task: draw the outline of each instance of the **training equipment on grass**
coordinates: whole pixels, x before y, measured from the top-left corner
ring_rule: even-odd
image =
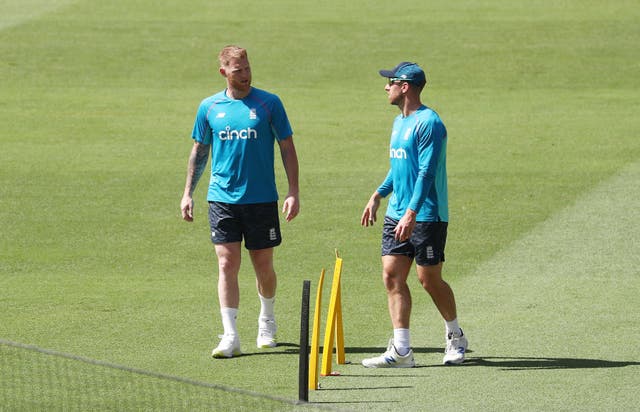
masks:
[[[340,373],[331,371],[331,363],[333,350],[335,341],[336,353],[336,364],[345,364],[344,336],[341,306],[341,288],[340,283],[342,268],[342,261],[336,249],[336,259],[333,278],[325,332],[321,373],[322,376],[336,376]],[[319,280],[317,289],[312,332],[311,345],[307,372],[308,376],[306,381],[308,390],[316,390],[319,388],[318,377],[318,370],[319,348],[321,315],[322,299],[322,292],[325,274],[325,269],[322,269]]]
[[[336,249],[336,258],[331,292],[324,339],[322,364],[321,369],[321,376],[327,376],[332,375],[331,366],[334,342],[336,349],[336,360],[337,364],[345,364],[343,323],[342,319],[341,302],[341,283],[342,261]]]
[[[310,290],[310,280],[303,280],[303,286],[301,308],[300,338],[299,353],[299,402],[308,402],[309,354],[308,350],[309,346],[308,338],[309,326],[309,312]]]
[[[325,275],[325,269],[323,268],[321,272],[317,288],[312,334],[311,343],[309,367],[308,389],[313,390],[318,389],[318,369],[319,347],[319,333],[321,314],[322,289]]]

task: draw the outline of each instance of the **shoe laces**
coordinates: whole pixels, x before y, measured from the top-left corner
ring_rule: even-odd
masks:
[[[393,340],[391,339],[386,350],[381,356],[381,357],[386,359],[387,358],[396,356],[400,357],[393,343]]]
[[[259,335],[262,336],[267,336],[271,337],[274,333],[275,325],[275,320],[269,319],[265,320],[261,320],[260,322],[259,329]]]
[[[446,353],[453,352],[460,352],[460,341],[463,335],[464,334],[459,334],[449,333],[447,336]]]
[[[460,338],[461,338],[465,335],[464,334],[461,329],[459,333],[449,332],[446,337],[447,341],[450,342],[459,342]]]

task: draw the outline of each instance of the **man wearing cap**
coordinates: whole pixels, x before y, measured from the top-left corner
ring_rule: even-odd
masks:
[[[394,120],[390,142],[390,168],[385,179],[371,196],[362,214],[361,224],[366,227],[374,224],[381,199],[391,194],[384,219],[382,239],[382,278],[387,291],[388,305],[394,332],[386,351],[381,356],[365,359],[361,363],[366,367],[378,368],[389,367],[414,367],[415,363],[410,343],[410,318],[412,301],[407,279],[415,258],[418,278],[424,289],[428,292],[444,320],[446,345],[443,363],[447,365],[463,363],[468,341],[458,324],[455,300],[452,288],[441,278],[448,223],[448,211],[446,161],[447,131],[437,112],[422,104],[420,95],[426,83],[425,73],[416,63],[402,62],[391,70],[379,70],[380,75],[389,79],[385,88],[390,104],[398,106],[401,113]]]

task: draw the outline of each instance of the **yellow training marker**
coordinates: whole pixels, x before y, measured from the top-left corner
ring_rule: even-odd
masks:
[[[310,390],[314,390],[318,389],[318,369],[319,347],[319,333],[321,317],[321,312],[322,290],[325,273],[324,267],[321,272],[317,289],[316,301],[315,305],[312,335],[310,354],[308,387]]]
[[[321,373],[322,377],[332,375],[331,370],[331,361],[333,351],[334,337],[336,337],[336,346],[337,360],[338,364],[344,364],[344,340],[342,318],[342,314],[340,306],[341,302],[341,291],[340,282],[342,267],[342,261],[336,249],[336,260],[333,277],[331,294],[324,339],[323,354]]]

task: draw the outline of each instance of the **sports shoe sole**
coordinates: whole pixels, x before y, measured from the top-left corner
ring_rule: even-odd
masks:
[[[214,349],[211,356],[214,358],[218,359],[231,358],[236,357],[242,355],[242,352],[238,349],[234,349],[231,355],[227,355],[222,351],[217,351]]]
[[[463,363],[465,359],[464,360],[464,356],[462,359],[456,360],[443,360],[443,364],[446,365],[458,365]]]
[[[378,365],[366,364],[363,360],[362,365],[366,368],[387,368],[391,369],[406,368],[411,368],[415,367],[415,363],[394,364],[390,364]]]
[[[230,358],[242,355],[242,352],[238,341],[236,346],[231,348],[231,353],[229,354],[225,353],[225,350],[221,349],[220,350],[220,345],[219,343],[218,347],[214,348],[211,354],[212,357],[217,359],[224,358]]]

